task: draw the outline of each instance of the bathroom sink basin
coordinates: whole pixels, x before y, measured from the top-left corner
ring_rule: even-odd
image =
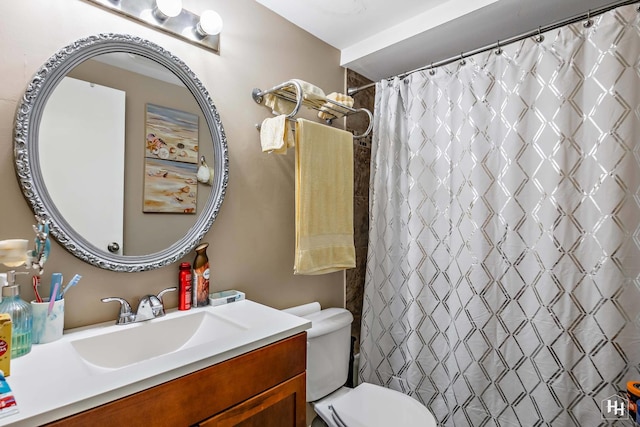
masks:
[[[130,365],[204,344],[215,344],[231,336],[238,334],[247,330],[246,326],[234,321],[207,311],[200,311],[178,316],[169,316],[148,321],[129,325],[112,327],[109,332],[100,335],[92,336],[71,341],[71,345],[77,354],[85,361],[98,367],[110,369],[119,369]]]
[[[61,338],[50,343],[34,345],[29,354],[11,361],[11,387],[20,405],[19,413],[0,418],[0,425],[22,426],[45,425],[81,412],[185,376],[304,332],[311,326],[312,321],[245,299],[224,305],[200,307],[185,311],[174,309],[168,310],[165,316],[140,323],[117,325],[112,321],[65,330]],[[59,390],[62,383],[65,392],[51,392]]]

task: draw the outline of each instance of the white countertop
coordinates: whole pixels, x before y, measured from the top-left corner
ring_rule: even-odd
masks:
[[[163,318],[147,321],[154,322],[174,316],[189,315],[196,311],[206,311],[246,327],[242,332],[228,335],[212,344],[201,344],[178,350],[141,362],[116,369],[99,368],[84,361],[73,348],[72,342],[79,339],[95,336],[141,325],[146,322],[128,325],[114,325],[115,321],[68,331],[60,340],[45,344],[34,344],[30,353],[11,361],[11,374],[7,379],[17,402],[19,413],[0,418],[0,425],[31,426],[47,423],[100,405],[188,374],[280,340],[308,329],[311,325],[311,321],[247,300],[214,307],[209,306],[185,311],[171,311]],[[114,351],[128,351],[125,347]]]

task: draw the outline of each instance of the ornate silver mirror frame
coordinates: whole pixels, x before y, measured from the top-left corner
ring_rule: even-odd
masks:
[[[197,77],[184,62],[161,47],[144,39],[128,35],[107,33],[83,38],[61,49],[39,69],[29,84],[18,107],[14,131],[14,150],[16,173],[24,196],[37,216],[50,220],[51,235],[71,253],[86,262],[104,269],[123,272],[134,272],[155,269],[176,262],[187,254],[200,242],[215,220],[224,198],[228,181],[228,150],[226,138],[219,115],[207,91]],[[165,67],[181,80],[194,97],[203,113],[212,138],[214,160],[209,165],[214,171],[214,178],[209,199],[192,228],[180,239],[164,250],[147,255],[126,256],[112,254],[99,250],[76,232],[59,212],[47,191],[41,171],[38,146],[39,140],[39,127],[45,105],[52,92],[69,71],[82,62],[95,56],[114,52],[126,52],[139,55],[154,61]]]

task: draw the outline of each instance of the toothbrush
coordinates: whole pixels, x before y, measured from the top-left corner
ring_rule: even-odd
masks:
[[[50,296],[47,315],[49,316],[51,313],[55,302],[55,298],[51,298]],[[55,296],[58,291],[60,284],[59,282],[56,282],[53,287],[52,290],[51,295],[54,296]]]
[[[40,277],[35,275],[33,276],[32,277],[32,282],[35,295],[36,299],[36,302],[40,303],[44,302],[43,301],[38,291],[38,287],[40,284]]]
[[[54,301],[57,299],[58,295],[57,295],[59,290],[62,285],[63,277],[61,273],[52,273],[51,284],[50,294],[49,297],[49,302]]]
[[[77,284],[82,277],[81,275],[77,274],[70,280],[70,282],[66,285],[65,285],[60,293],[60,299],[63,298],[66,293],[69,289]]]

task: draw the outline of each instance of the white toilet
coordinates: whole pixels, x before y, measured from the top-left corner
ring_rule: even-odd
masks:
[[[347,380],[349,365],[351,324],[354,318],[348,310],[337,308],[321,309],[317,302],[287,309],[283,311],[308,319],[312,322],[312,327],[307,330],[307,361],[306,400],[311,403],[315,411],[325,422],[330,427],[436,427],[436,421],[427,408],[411,397],[397,391],[364,382],[353,389],[343,386]]]

